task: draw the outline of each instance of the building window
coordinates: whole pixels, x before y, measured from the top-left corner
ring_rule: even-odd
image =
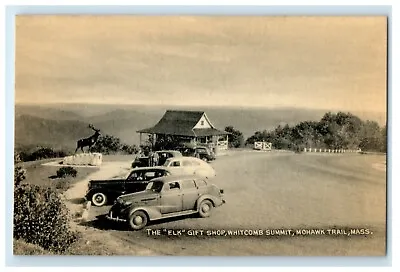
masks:
[[[200,123],[201,126],[204,126],[204,122],[203,119]]]

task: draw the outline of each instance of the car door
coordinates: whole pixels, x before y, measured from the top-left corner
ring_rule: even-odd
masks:
[[[183,173],[189,175],[193,175],[195,172],[195,168],[192,163],[190,159],[183,159],[182,161],[182,165]]]
[[[193,210],[195,209],[195,205],[197,200],[200,195],[195,183],[193,179],[189,179],[181,181],[182,189],[182,210]]]
[[[115,198],[124,193],[125,189],[125,182],[124,180],[120,180],[116,181],[110,180],[106,186],[104,188],[96,190],[99,192],[101,192],[105,194],[109,200],[111,200]]]
[[[148,181],[146,181],[146,171],[142,171],[141,170],[133,172],[126,180],[125,183],[124,192],[125,194],[130,193],[132,193],[142,191],[145,189],[148,183]]]
[[[168,214],[170,213],[182,211],[182,192],[180,183],[178,181],[175,181],[171,182],[165,183],[160,193],[161,197],[161,213],[164,214]]]
[[[172,172],[175,174],[185,174],[185,169],[186,168],[182,167],[182,160],[180,159],[170,159],[166,160],[169,161],[168,167],[170,167]]]

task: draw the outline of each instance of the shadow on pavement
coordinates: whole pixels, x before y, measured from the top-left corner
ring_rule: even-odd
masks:
[[[129,227],[127,222],[117,222],[106,219],[106,214],[104,214],[96,217],[96,219],[89,221],[80,223],[80,225],[84,226],[91,227],[101,230],[110,230],[127,231],[131,231],[130,227]],[[193,215],[188,215],[171,218],[167,218],[149,222],[147,226],[145,227],[155,226],[163,224],[182,220],[191,218],[195,218],[199,217],[195,214],[191,214]]]

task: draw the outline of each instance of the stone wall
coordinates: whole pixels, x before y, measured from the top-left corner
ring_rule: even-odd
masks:
[[[82,154],[77,154],[72,156],[68,156],[63,159],[63,165],[85,165],[96,166],[100,166],[102,162],[102,154],[100,153],[80,153]]]

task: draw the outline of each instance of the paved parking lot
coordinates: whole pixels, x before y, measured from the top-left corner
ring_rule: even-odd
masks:
[[[221,157],[212,163],[217,173],[214,183],[225,190],[226,205],[214,210],[212,217],[208,218],[187,217],[163,221],[150,225],[147,229],[160,229],[216,231],[213,236],[205,235],[191,235],[153,236],[147,231],[130,231],[115,225],[96,220],[96,216],[107,213],[109,206],[100,208],[92,207],[89,217],[90,226],[101,231],[111,232],[113,237],[147,248],[164,255],[330,255],[385,255],[386,215],[386,174],[385,169],[371,166],[384,163],[385,157],[377,155],[343,154],[307,154],[252,152],[238,152],[234,155]],[[338,235],[280,236],[252,235],[218,236],[218,230],[240,230],[263,231],[279,229],[333,229],[337,230],[368,229],[373,234],[352,236]]]

